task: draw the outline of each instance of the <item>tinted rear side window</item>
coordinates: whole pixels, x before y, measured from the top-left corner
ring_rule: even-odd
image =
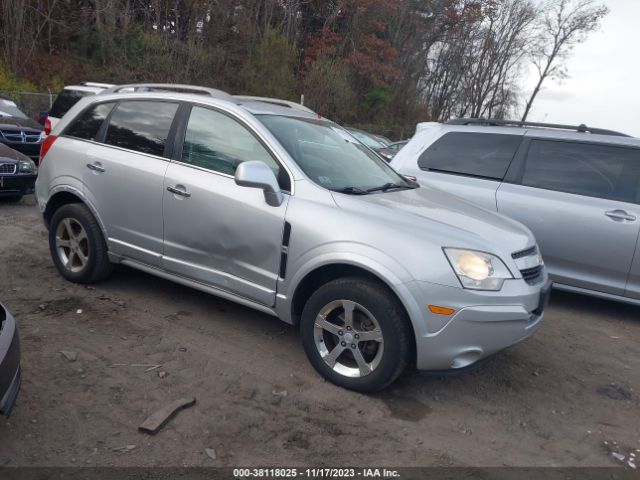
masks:
[[[424,170],[430,170],[493,179],[502,180],[512,160],[521,141],[521,135],[488,134],[465,132],[452,132],[446,134],[429,147],[419,158],[418,163],[419,167]]]
[[[126,101],[119,104],[111,116],[104,143],[128,149],[159,156],[163,155],[172,122],[178,107],[177,103],[146,101]]]
[[[82,98],[94,94],[93,92],[89,92],[73,90],[63,90],[57,97],[52,106],[49,115],[56,118],[61,118]]]
[[[541,140],[532,140],[527,156],[522,181],[522,185],[594,197],[634,202],[636,198],[640,168],[640,149],[635,149],[615,146]]]
[[[91,140],[95,140],[97,136],[98,132],[104,121],[115,104],[113,103],[103,103],[91,107],[75,119],[71,125],[64,131],[65,135],[71,136],[82,139]]]

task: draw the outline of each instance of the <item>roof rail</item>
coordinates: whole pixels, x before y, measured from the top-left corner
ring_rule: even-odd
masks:
[[[458,118],[450,120],[444,123],[451,125],[474,125],[497,126],[533,127],[569,130],[585,133],[616,136],[629,137],[629,135],[620,132],[604,129],[589,127],[583,124],[577,126],[545,123],[496,119],[472,118]]]
[[[286,100],[275,98],[255,96],[241,95],[233,95],[234,98],[242,102],[256,102],[267,103],[288,108],[304,111],[308,113],[317,114],[313,110],[299,103],[294,102]]]
[[[91,87],[106,88],[110,88],[116,86],[113,84],[104,83],[92,82],[82,82],[82,85]]]
[[[230,101],[235,101],[231,95],[224,91],[212,88],[185,84],[153,83],[139,83],[137,84],[132,84],[116,85],[101,92],[101,94],[144,92],[169,92],[193,94],[207,95],[212,97]]]

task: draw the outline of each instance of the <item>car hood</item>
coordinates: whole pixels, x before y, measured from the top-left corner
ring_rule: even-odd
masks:
[[[349,195],[337,193],[332,194],[339,208],[350,210],[357,215],[373,216],[377,222],[388,227],[396,225],[400,228],[413,228],[427,236],[437,236],[441,246],[472,248],[496,253],[499,251],[508,254],[528,248],[536,242],[532,234],[524,225],[506,217],[470,203],[446,192],[429,187],[421,186],[420,188],[365,195]]]
[[[9,147],[4,144],[0,143],[0,163],[14,163],[20,160],[29,160],[29,157]]]
[[[29,118],[24,118],[0,116],[0,128],[9,128],[22,127],[42,131],[43,127],[38,123],[34,120]]]

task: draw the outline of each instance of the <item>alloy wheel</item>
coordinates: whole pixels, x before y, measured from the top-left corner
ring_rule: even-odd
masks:
[[[64,218],[58,224],[55,236],[55,242],[57,254],[62,265],[69,271],[75,273],[82,271],[87,265],[89,258],[89,244],[86,232],[82,225],[75,218]]]
[[[336,300],[329,303],[322,308],[316,318],[314,326],[314,333],[315,345],[323,361],[337,373],[350,377],[363,377],[369,375],[377,368],[381,361],[384,348],[384,341],[382,331],[378,322],[373,314],[363,306],[356,302],[349,300]]]

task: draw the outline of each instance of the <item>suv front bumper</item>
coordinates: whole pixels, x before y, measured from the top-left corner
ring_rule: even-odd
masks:
[[[20,353],[19,339],[14,318],[11,315],[1,304],[0,307],[0,415],[9,415],[15,403],[21,384]]]
[[[465,368],[530,336],[540,325],[551,288],[546,272],[540,282],[530,285],[520,278],[506,282],[502,290],[498,292],[477,291],[422,282],[413,282],[411,289],[415,295],[419,295],[423,322],[420,329],[414,327],[416,338],[417,368],[423,370],[452,370]],[[437,315],[430,312],[427,305],[445,306],[456,310],[453,315]]]

